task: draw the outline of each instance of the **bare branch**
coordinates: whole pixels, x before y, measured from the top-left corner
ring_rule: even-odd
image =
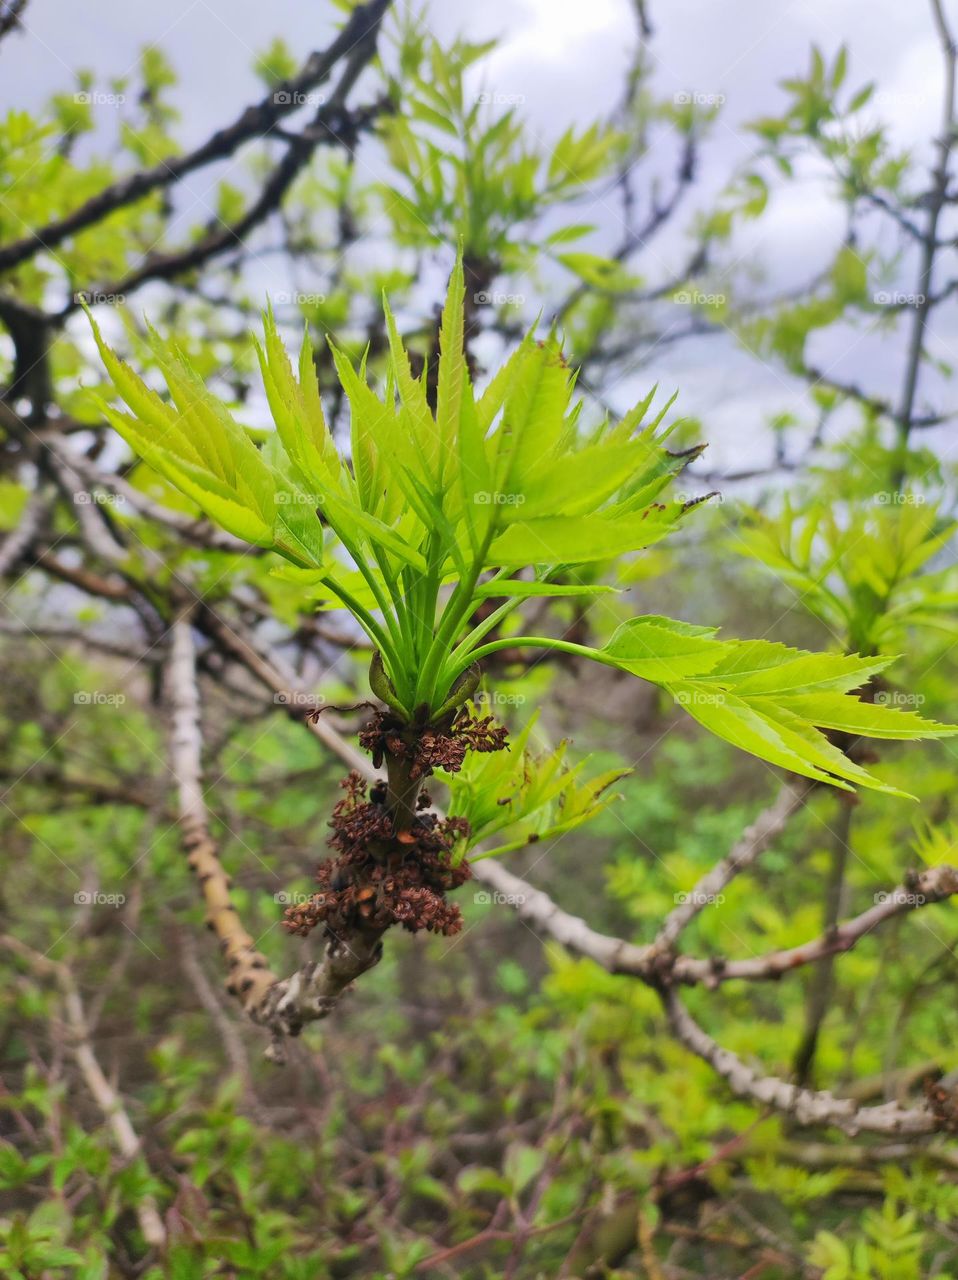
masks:
[[[90,594],[108,599],[120,601],[131,601],[133,593],[129,584],[121,580],[107,579],[92,571],[82,567],[75,567],[67,564],[48,549],[38,552],[36,560],[37,565],[61,580],[69,583]]]
[[[272,1042],[267,1054],[276,1062],[285,1061],[284,1037],[298,1034],[305,1023],[327,1017],[356,978],[380,961],[382,929],[352,934],[348,939],[328,937],[320,961],[310,960],[288,978],[280,981],[268,968],[264,957],[254,950],[252,937],[242,928],[229,895],[229,881],[221,865],[210,834],[201,785],[201,744],[195,659],[188,608],[173,624],[170,682],[174,714],[173,759],[180,790],[180,820],[191,865],[198,874],[209,911],[208,922],[220,940],[232,973],[226,988],[239,998],[248,1017],[272,1031]],[[236,636],[232,651],[246,655],[262,680],[265,664],[255,664],[255,651]],[[277,674],[275,687],[289,689],[294,685]],[[364,758],[350,748],[346,751],[368,767]],[[327,727],[323,737],[336,732]]]
[[[250,935],[241,924],[230,894],[230,881],[220,861],[216,844],[211,835],[202,784],[200,710],[190,609],[181,612],[172,625],[167,680],[172,719],[170,745],[171,769],[177,785],[179,823],[190,866],[198,878],[207,910],[207,923],[218,939],[230,971],[227,989],[240,1000],[242,1007],[254,1020],[267,994],[277,980]]]
[[[669,198],[663,203],[654,201],[646,219],[640,227],[630,229],[610,256],[610,260],[624,263],[637,251],[645,248],[655,235],[674,215],[695,178],[697,155],[697,139],[691,131],[687,136],[680,154],[674,186]],[[583,282],[573,288],[560,305],[555,308],[550,318],[550,325],[563,320],[577,303],[589,292],[603,291]],[[704,251],[700,246],[694,253],[683,279],[699,271],[704,264]],[[680,281],[676,280],[653,292],[650,297],[662,296],[673,289]]]
[[[920,1135],[934,1133],[940,1126],[938,1119],[929,1109],[904,1108],[893,1102],[862,1108],[853,1099],[840,1098],[826,1091],[812,1091],[773,1077],[761,1075],[741,1059],[714,1041],[693,1019],[674,990],[667,990],[662,997],[673,1033],[687,1048],[708,1063],[725,1079],[736,1094],[794,1117],[802,1125],[832,1125],[851,1135],[864,1132],[888,1135]]]
[[[783,784],[773,804],[763,811],[745,831],[727,855],[706,874],[686,897],[668,916],[660,929],[653,945],[655,951],[664,952],[672,948],[679,935],[695,916],[739,874],[754,862],[783,831],[790,818],[805,802],[813,786],[808,781],[796,777],[790,779]]]
[[[864,1131],[899,1135],[932,1133],[941,1127],[941,1120],[930,1110],[905,1110],[894,1104],[859,1109],[855,1100],[809,1091],[775,1078],[762,1077],[708,1037],[684,1009],[676,993],[674,983],[715,983],[730,978],[774,978],[833,951],[849,950],[858,939],[890,917],[958,892],[958,870],[937,866],[913,878],[867,911],[813,944],[751,960],[725,962],[674,956],[671,944],[700,907],[701,898],[717,892],[758,857],[806,799],[812,786],[803,779],[788,779],[773,804],[754,821],[727,856],[699,884],[700,895],[671,914],[653,945],[645,947],[594,931],[585,921],[563,910],[549,896],[491,859],[472,863],[474,877],[500,895],[533,930],[598,963],[609,972],[632,976],[661,991],[676,1036],[723,1074],[735,1091],[793,1115],[803,1124],[834,1124],[850,1133]],[[270,688],[290,691],[296,687],[244,632],[204,607],[202,626]],[[366,759],[326,723],[303,722],[341,758],[368,780],[379,776]],[[309,965],[285,984],[295,1002],[301,1002],[305,992],[308,1010],[315,979]]]
[[[914,426],[914,413],[928,318],[933,307],[933,279],[938,246],[938,230],[941,214],[946,202],[950,179],[950,162],[955,140],[956,61],[958,57],[958,49],[945,17],[941,0],[930,0],[944,63],[944,85],[942,107],[941,137],[937,140],[938,158],[932,177],[932,187],[929,193],[916,292],[918,301],[913,318],[906,359],[904,382],[896,417],[899,455],[894,476],[895,485],[900,485],[904,476],[905,459],[910,433]]]
[[[116,282],[97,284],[94,294],[124,296],[150,281],[171,280],[242,244],[247,236],[280,207],[292,185],[305,168],[320,145],[353,146],[360,130],[367,128],[380,112],[382,104],[376,103],[353,114],[347,111],[345,101],[356,80],[376,54],[379,21],[391,0],[375,0],[368,7],[379,12],[375,20],[370,19],[362,35],[351,45],[342,75],[330,100],[319,107],[311,124],[301,134],[284,136],[288,149],[266,180],[256,198],[236,222],[222,225],[186,248],[165,254],[150,254],[141,266]],[[60,321],[81,306],[80,295],[76,295],[56,317]]]
[[[102,470],[87,458],[68,451],[56,438],[44,434],[43,442],[50,452],[73,472],[82,483],[79,489],[85,484],[91,492],[102,491],[120,497],[134,508],[139,515],[156,522],[178,534],[189,542],[215,550],[261,554],[261,550],[211,524],[204,518],[195,518],[157,503],[120,476]]]
[[[12,31],[21,29],[22,15],[29,0],[6,0],[6,3],[0,3],[0,40]]]
[[[889,919],[944,900],[958,892],[958,869],[943,863],[907,879],[893,890],[877,894],[875,905],[859,915],[843,922],[813,941],[799,946],[743,960],[699,959],[686,956],[677,956],[669,972],[675,981],[685,984],[703,983],[711,987],[730,980],[776,980],[798,968],[850,950],[863,938]]]
[[[796,1082],[803,1085],[813,1083],[812,1071],[822,1026],[830,1007],[834,990],[835,956],[833,952],[821,956],[815,963],[815,971],[811,978],[806,996],[805,1027],[793,1060],[793,1066]],[[825,936],[833,936],[844,908],[847,869],[851,851],[851,837],[856,805],[851,797],[843,794],[838,797],[839,810],[837,820],[831,834],[830,866],[825,886],[823,923]]]
[[[106,188],[72,213],[0,249],[0,271],[6,271],[42,251],[50,251],[81,230],[98,222],[111,213],[140,199],[154,191],[169,187],[197,169],[230,156],[245,143],[270,132],[279,120],[298,109],[304,96],[326,81],[336,63],[348,55],[377,28],[391,0],[370,0],[354,9],[336,39],[323,51],[312,54],[295,77],[278,86],[257,104],[249,107],[230,125],[217,131],[199,147],[180,156],[170,156],[152,168],[138,172]]]

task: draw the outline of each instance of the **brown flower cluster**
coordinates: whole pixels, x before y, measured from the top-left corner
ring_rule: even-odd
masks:
[[[414,781],[431,775],[436,767],[452,773],[462,769],[466,751],[492,752],[504,749],[507,743],[507,728],[495,724],[492,716],[476,718],[461,710],[446,728],[427,727],[413,731],[388,712],[380,712],[360,731],[359,744],[372,755],[374,765],[379,768],[387,755],[411,760],[410,779]]]
[[[923,1086],[927,1102],[937,1121],[942,1131],[953,1134],[958,1133],[958,1091],[948,1088],[944,1084],[928,1079]]]
[[[449,855],[456,840],[468,833],[468,824],[462,819],[439,819],[435,814],[420,812],[412,822],[409,844],[393,844],[393,821],[384,806],[385,787],[377,783],[367,798],[365,781],[354,772],[342,783],[347,793],[333,810],[331,845],[340,855],[319,865],[316,877],[320,889],[306,903],[286,908],[284,926],[290,931],[304,936],[320,923],[337,936],[356,928],[384,929],[396,923],[413,932],[423,929],[451,936],[463,927],[459,907],[444,900],[446,892],[464,883],[472,874],[465,860],[454,866]],[[429,806],[430,798],[422,794],[417,802],[421,810]]]

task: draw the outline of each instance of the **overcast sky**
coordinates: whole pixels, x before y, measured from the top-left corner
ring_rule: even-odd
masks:
[[[739,125],[783,102],[777,80],[804,67],[812,41],[832,55],[843,41],[852,49],[849,82],[877,81],[881,114],[893,122],[898,142],[925,148],[937,125],[942,77],[941,60],[925,0],[649,0],[657,85],[665,95],[683,91],[722,95],[726,102],[701,168],[701,199],[714,192],[753,144]],[[260,88],[251,69],[254,55],[279,33],[299,55],[328,41],[336,14],[324,0],[165,0],[163,5],[132,4],[126,0],[31,0],[25,15],[26,34],[6,41],[0,53],[0,106],[38,107],[51,91],[71,89],[76,69],[91,68],[101,83],[134,69],[141,46],[156,42],[168,53],[181,77],[182,141],[190,146],[255,98]],[[481,6],[461,0],[434,0],[427,11],[437,35],[500,36],[502,44],[482,68],[483,85],[500,94],[521,96],[528,121],[539,138],[556,137],[571,120],[587,121],[613,108],[634,46],[635,16],[628,0],[488,0]],[[707,410],[718,428],[721,461],[733,454],[742,423],[798,404],[796,393],[779,374],[711,340],[665,354],[656,376],[682,384],[686,410]],[[749,261],[763,266],[773,287],[804,278],[842,235],[842,221],[815,183],[798,183],[776,202],[745,249]],[[830,338],[826,355],[845,377],[874,379],[878,390],[893,391],[897,364],[872,341]],[[953,358],[957,328],[953,314],[936,321],[936,352]],[[680,255],[681,243],[667,237],[657,249],[663,268]],[[944,0],[957,30],[958,0]],[[205,201],[209,189],[197,188],[197,200]]]

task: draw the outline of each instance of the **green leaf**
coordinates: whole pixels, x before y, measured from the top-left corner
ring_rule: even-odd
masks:
[[[958,728],[923,718],[915,712],[847,697],[837,693],[816,692],[777,698],[778,705],[795,713],[821,728],[874,738],[906,740],[918,738],[942,738],[958,734]]]
[[[669,534],[683,514],[681,506],[675,503],[670,510],[654,508],[643,514],[616,519],[600,515],[584,515],[570,518],[556,517],[514,522],[493,543],[490,562],[504,566],[578,564],[615,558],[627,552],[651,546]]]
[[[928,721],[916,714],[861,701],[849,693],[890,663],[890,658],[861,658],[853,655],[809,653],[768,641],[721,641],[713,630],[659,617],[646,617],[623,624],[604,648],[591,654],[596,658],[665,687],[680,707],[716,735],[769,762],[811,778],[845,788],[852,783],[898,795],[905,794],[880,781],[852,761],[818,730],[842,731],[868,737],[905,739],[952,736],[958,729]]]
[[[143,458],[227,531],[255,545],[273,546],[273,519],[267,520],[250,504],[211,473],[182,456],[176,456],[144,436],[136,419],[105,406],[104,413],[116,430]]]
[[[441,319],[436,421],[440,452],[439,483],[441,488],[447,459],[452,463],[459,431],[464,397],[470,393],[464,349],[464,315],[463,304],[465,285],[460,251],[450,278],[446,302]]]
[[[534,598],[589,596],[601,594],[617,594],[619,589],[603,584],[579,584],[527,581],[511,578],[498,578],[492,581],[480,583],[473,592],[476,599],[507,597]]]
[[[506,495],[523,493],[525,476],[537,466],[543,457],[552,453],[561,437],[572,390],[570,373],[557,343],[551,339],[544,344],[527,348],[522,359],[512,366],[512,375],[504,400],[502,421],[491,440],[496,459],[496,489]]]

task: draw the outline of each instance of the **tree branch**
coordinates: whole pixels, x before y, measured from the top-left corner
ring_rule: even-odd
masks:
[[[370,0],[354,9],[337,37],[324,51],[313,53],[295,76],[279,85],[258,103],[245,109],[233,123],[217,131],[200,146],[181,156],[171,156],[151,168],[138,172],[107,187],[72,213],[33,232],[28,236],[0,248],[0,271],[6,271],[42,251],[50,251],[78,232],[154,191],[169,187],[190,173],[213,162],[227,158],[246,142],[269,133],[276,123],[299,108],[304,96],[326,81],[336,63],[348,55],[377,29],[391,0]]]
[[[763,811],[746,830],[727,855],[709,871],[679,905],[667,916],[656,937],[652,947],[659,953],[666,952],[673,947],[679,935],[699,912],[709,903],[739,874],[754,862],[784,829],[792,815],[803,806],[813,786],[806,780],[795,777],[788,780],[783,784],[773,804]]]
[[[12,31],[21,29],[22,15],[29,0],[8,0],[8,2],[0,5],[0,40]]]
[[[203,517],[195,518],[157,503],[119,475],[103,471],[87,458],[69,451],[55,438],[47,434],[43,436],[44,446],[94,492],[102,491],[121,498],[130,504],[138,514],[167,528],[194,544],[214,550],[254,555],[261,554],[261,550],[211,524]]]
[[[761,1075],[734,1054],[717,1043],[697,1024],[685,1008],[674,988],[663,993],[663,1000],[673,1033],[689,1050],[708,1063],[724,1078],[736,1094],[794,1117],[801,1125],[832,1125],[851,1135],[865,1132],[889,1135],[920,1135],[933,1133],[940,1128],[939,1120],[929,1109],[906,1109],[893,1102],[861,1108],[854,1099],[837,1097],[829,1092],[808,1090],[774,1077]]]
[[[358,132],[375,119],[382,107],[380,102],[364,108],[353,115],[346,110],[346,98],[359,76],[376,54],[379,23],[391,0],[375,0],[369,5],[370,17],[362,35],[350,48],[341,77],[331,98],[319,107],[312,122],[301,134],[283,136],[288,145],[285,154],[269,175],[257,197],[241,217],[231,224],[224,224],[184,249],[165,254],[151,254],[140,267],[115,282],[97,285],[93,294],[124,297],[148,281],[171,280],[242,244],[245,238],[271,214],[280,208],[287,193],[321,144],[354,146]],[[61,321],[81,306],[81,295],[77,293],[56,317]]]
[[[688,985],[700,983],[712,987],[729,980],[777,980],[795,969],[850,950],[864,937],[889,919],[944,900],[958,893],[958,869],[943,863],[906,879],[903,883],[890,891],[879,893],[874,906],[827,931],[814,941],[795,947],[743,960],[702,959],[685,956],[676,957],[669,972],[676,982]]]
[[[677,1038],[715,1067],[735,1091],[791,1114],[803,1124],[833,1124],[849,1133],[861,1131],[905,1135],[932,1133],[942,1127],[941,1119],[929,1109],[907,1110],[891,1104],[861,1109],[855,1100],[802,1089],[778,1079],[762,1077],[708,1037],[684,1009],[676,993],[675,983],[713,985],[732,978],[772,979],[830,953],[850,949],[860,938],[888,918],[958,892],[958,870],[947,866],[932,868],[910,879],[867,911],[812,944],[750,960],[722,961],[672,955],[673,941],[701,906],[701,897],[684,904],[669,916],[655,943],[645,947],[594,931],[585,921],[563,910],[547,895],[490,858],[471,864],[475,878],[497,893],[534,930],[591,959],[610,972],[636,977],[660,992]],[[717,892],[756,859],[806,799],[812,785],[803,779],[788,779],[773,804],[754,821],[729,853],[698,885],[706,894]],[[200,626],[272,690],[292,692],[296,687],[244,631],[204,606]],[[367,780],[380,777],[370,764],[330,726],[292,713],[332,750]],[[307,997],[307,1009],[315,980],[312,965],[281,985],[296,1003]],[[311,1016],[325,1017],[325,1008]]]
[[[918,298],[909,341],[901,398],[896,415],[898,438],[898,455],[893,480],[896,487],[900,487],[905,474],[905,457],[912,428],[927,323],[933,304],[933,277],[938,245],[938,229],[941,213],[946,201],[950,178],[949,163],[955,140],[956,61],[958,55],[955,40],[948,26],[940,0],[931,0],[932,11],[944,62],[944,87],[942,107],[941,137],[937,140],[938,160],[933,173],[932,187],[929,194],[916,293]]]
[[[226,988],[238,998],[244,1010],[255,1020],[268,992],[277,980],[264,957],[256,948],[253,937],[242,927],[230,894],[230,879],[221,865],[215,840],[211,837],[202,783],[200,708],[191,625],[191,609],[185,609],[173,621],[166,683],[171,711],[170,761],[178,792],[178,818],[190,867],[197,875],[207,910],[207,924],[217,937],[231,973]]]

